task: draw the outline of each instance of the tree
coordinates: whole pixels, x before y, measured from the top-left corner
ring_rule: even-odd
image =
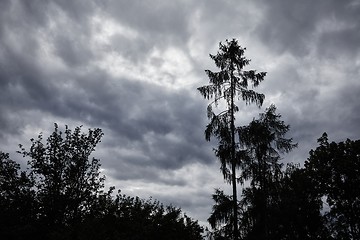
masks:
[[[90,159],[90,156],[103,135],[101,129],[89,129],[87,134],[81,132],[81,127],[76,127],[73,132],[66,126],[64,133],[59,130],[56,123],[54,131],[47,139],[45,144],[41,133],[36,140],[31,139],[31,146],[28,151],[20,145],[21,151],[24,157],[29,157],[30,174],[34,177],[36,190],[36,198],[40,205],[39,220],[50,229],[63,226],[71,225],[81,221],[85,215],[91,213],[94,204],[103,187],[104,177],[100,175],[99,169],[100,165],[99,160],[94,158]]]
[[[360,140],[353,141],[348,138],[346,141],[337,143],[333,142],[329,143],[326,132],[318,140],[319,145],[315,150],[311,150],[309,158],[305,163],[305,168],[308,175],[311,179],[314,186],[320,198],[325,200],[326,210],[325,215],[327,222],[327,226],[334,239],[360,239],[360,174]]]
[[[250,186],[243,189],[241,201],[238,203],[240,207],[238,214],[240,218],[239,224],[241,237],[247,239],[273,239],[269,237],[274,236],[273,229],[269,224],[272,220],[272,216],[275,204],[279,204],[279,190],[281,186],[282,174],[280,159],[280,153],[286,153],[298,145],[292,143],[292,138],[285,138],[285,134],[288,132],[289,128],[281,119],[281,115],[276,113],[275,105],[271,105],[264,113],[260,114],[259,119],[254,119],[249,125],[237,128],[237,134],[239,134],[240,143],[238,152],[241,156],[242,161],[240,164],[241,170],[240,181],[249,181]],[[210,220],[211,226],[221,226],[221,232],[224,232],[229,222],[228,215],[227,199],[230,199],[221,192],[217,192],[213,197],[216,203],[213,210]]]
[[[254,119],[248,126],[241,127],[237,129],[240,140],[240,144],[246,153],[246,157],[241,165],[242,172],[241,176],[244,181],[249,180],[251,186],[243,190],[243,198],[241,203],[246,213],[246,208],[253,213],[243,216],[251,219],[241,219],[246,223],[244,231],[253,236],[251,239],[269,239],[271,234],[271,230],[269,226],[271,215],[271,210],[269,205],[278,200],[277,193],[282,174],[281,170],[282,164],[279,162],[281,153],[287,153],[298,145],[293,143],[291,138],[284,138],[289,129],[289,125],[286,125],[281,119],[281,115],[276,113],[276,108],[273,104],[262,113],[258,119]],[[250,230],[248,226],[251,226]]]
[[[233,197],[234,239],[238,239],[239,234],[237,224],[237,181],[236,170],[240,163],[237,152],[238,148],[238,142],[236,142],[235,113],[239,111],[239,107],[235,103],[237,99],[242,99],[247,104],[254,103],[260,107],[264,99],[264,95],[247,88],[251,82],[253,87],[257,87],[261,81],[263,81],[266,74],[264,71],[258,73],[254,70],[246,71],[242,69],[249,64],[250,60],[244,57],[245,48],[240,47],[236,39],[230,41],[226,40],[224,44],[220,42],[218,54],[214,55],[210,54],[210,58],[215,61],[215,65],[221,70],[217,72],[213,72],[209,70],[205,71],[209,78],[210,84],[205,86],[199,87],[198,90],[205,99],[214,99],[208,106],[207,110],[210,123],[206,126],[205,135],[206,140],[210,141],[211,136],[216,137],[219,141],[219,146],[215,151],[216,156],[220,159],[221,165],[221,169],[225,179],[233,186]],[[226,109],[218,113],[213,112],[213,104],[216,108],[222,99],[226,105]]]
[[[256,186],[263,190],[267,188],[267,181],[272,180],[276,181],[281,172],[280,154],[289,152],[298,145],[292,142],[292,138],[285,138],[286,133],[288,132],[290,127],[281,120],[281,115],[276,113],[276,109],[275,105],[271,105],[265,112],[259,115],[259,119],[255,119],[247,126],[240,127],[236,130],[239,135],[240,143],[246,152],[246,161],[243,161],[241,167],[243,180],[251,180],[251,185]]]

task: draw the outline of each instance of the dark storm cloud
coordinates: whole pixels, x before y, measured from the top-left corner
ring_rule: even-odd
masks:
[[[200,21],[204,24],[200,30],[206,32],[210,38],[210,41],[214,41],[217,43],[226,39],[231,39],[237,37],[237,36],[242,37],[247,34],[247,31],[253,27],[258,18],[257,14],[261,11],[262,7],[261,5],[257,5],[255,1],[246,2],[246,7],[244,7],[244,3],[234,0],[222,1],[212,0],[207,1],[202,1],[197,5],[195,6],[199,12],[199,17],[198,21]],[[242,32],[244,34],[238,34]]]
[[[0,66],[1,70],[0,77],[0,83],[2,87],[2,100],[8,104],[2,107],[1,121],[6,126],[13,125],[4,129],[3,133],[9,130],[22,128],[11,124],[14,115],[22,115],[20,111],[29,111],[33,109],[44,111],[54,112],[59,104],[57,102],[62,90],[60,82],[54,81],[54,75],[59,73],[53,73],[47,68],[52,67],[50,62],[39,62],[40,54],[43,54],[44,47],[41,41],[41,34],[48,34],[51,39],[51,32],[47,32],[50,22],[61,10],[55,2],[43,1],[36,2],[32,1],[2,1],[1,16],[2,15],[0,41],[1,45]],[[86,57],[79,58],[80,54],[74,50],[75,44],[68,44],[65,46],[68,42],[64,41],[60,44],[61,39],[54,39],[59,55],[71,64],[73,64],[77,61],[83,61]],[[84,22],[69,11],[66,11],[79,23]],[[64,49],[68,49],[71,45],[73,47],[72,51],[64,52]],[[59,74],[67,75],[66,71]],[[76,11],[74,6],[71,10]],[[66,27],[70,28],[71,24]]]
[[[112,16],[120,21],[119,22],[135,29],[139,30],[140,34],[144,34],[155,33],[155,35],[167,36],[169,34],[174,36],[176,32],[177,37],[190,34],[187,31],[187,23],[188,5],[185,0],[182,5],[180,2],[171,2],[158,0],[150,2],[137,0],[133,1],[119,0],[121,1],[107,1],[106,9]]]
[[[358,51],[360,7],[357,1],[338,1],[334,0],[330,1],[325,0],[317,1],[295,1],[277,0],[269,2],[263,2],[265,11],[263,17],[264,21],[257,27],[257,32],[263,41],[264,44],[280,52],[288,51],[296,55],[301,56],[308,54],[313,44],[317,44],[319,49],[319,54],[330,53],[334,51],[338,52],[345,49],[348,51],[354,50]]]
[[[54,81],[48,81],[48,76],[43,76],[37,72],[18,76],[27,80],[16,82],[16,86],[12,87],[13,82],[11,82],[2,97],[13,103],[8,105],[8,114],[2,114],[3,117],[11,116],[9,108],[14,113],[24,111],[39,110],[58,117],[67,118],[90,124],[92,126],[103,127],[111,129],[113,135],[120,136],[115,143],[121,145],[125,144],[126,148],[134,141],[140,145],[134,151],[146,151],[148,164],[161,168],[169,169],[178,168],[194,159],[202,161],[206,160],[197,147],[203,143],[202,130],[194,131],[192,127],[202,125],[201,116],[193,114],[202,106],[187,101],[192,97],[184,92],[165,92],[160,86],[142,83],[134,79],[114,79],[98,71],[90,72],[87,76],[65,75],[56,77],[52,75]],[[133,164],[133,167],[146,166],[145,161],[138,164],[133,159],[124,157],[121,161],[128,161]],[[63,87],[66,82],[63,78],[70,78],[69,84],[70,88]],[[165,137],[171,133],[174,137],[170,140]],[[118,88],[111,85],[117,82]],[[6,124],[10,125],[11,117]],[[121,139],[126,139],[121,142],[117,142]],[[25,65],[21,69],[26,70]]]
[[[1,98],[2,102],[7,104],[2,106],[4,112],[2,112],[1,117],[2,121],[5,121],[11,124],[11,115],[16,114],[18,110],[25,109],[31,109],[34,103],[39,104],[40,108],[45,107],[46,100],[51,98],[51,93],[54,93],[51,83],[45,81],[43,73],[35,66],[31,60],[25,57],[21,57],[19,53],[11,51],[7,51],[2,55],[1,64],[2,70],[0,74],[0,79],[2,90]],[[10,128],[5,128],[4,131],[8,130]],[[16,128],[20,126],[12,126]]]
[[[201,137],[195,137],[191,126],[201,123],[201,118],[195,115],[188,114],[197,111],[198,105],[189,102],[190,95],[183,92],[168,92],[163,88],[157,85],[143,83],[135,79],[115,78],[110,76],[101,69],[90,69],[84,74],[76,68],[82,65],[86,66],[95,57],[90,46],[86,44],[90,33],[90,25],[87,15],[92,13],[94,5],[81,2],[67,4],[62,2],[44,2],[40,10],[36,8],[36,4],[17,2],[8,3],[2,10],[14,13],[3,24],[6,28],[1,40],[4,47],[2,58],[1,86],[4,93],[1,97],[3,102],[8,101],[7,107],[2,107],[1,121],[5,127],[4,132],[22,128],[24,123],[19,121],[18,126],[14,126],[13,115],[25,116],[22,112],[35,110],[54,116],[76,120],[95,126],[113,129],[111,134],[116,135],[125,140],[125,145],[132,141],[140,142],[137,151],[147,150],[150,158],[154,158],[155,166],[161,168],[178,168],[190,161],[191,151],[195,152],[194,156],[199,155],[198,159],[202,157],[197,151],[196,147],[200,142]],[[179,26],[184,22],[182,14],[174,8],[165,12],[166,6],[162,9],[156,9],[151,13],[144,9],[143,20],[129,17],[131,27],[136,26],[137,30],[154,32],[173,31],[172,27]],[[37,59],[43,49],[38,32],[43,33],[54,49],[54,53],[67,67],[53,72]],[[161,136],[172,133],[179,140],[180,150],[173,146],[174,142],[169,141]],[[149,133],[153,134],[153,143],[148,142],[144,137]],[[154,22],[157,13],[162,13],[163,18],[158,22]],[[136,6],[130,7],[130,11],[139,11]],[[137,54],[139,49],[134,48],[131,54]],[[12,42],[11,36],[17,37],[16,43]],[[152,8],[145,5],[140,8]],[[142,24],[154,24],[149,27]],[[140,38],[140,46],[144,41]],[[182,30],[186,32],[185,25]],[[188,141],[187,138],[195,140]]]
[[[91,51],[87,48],[86,44],[88,44],[87,40],[81,39],[83,40],[75,39],[70,38],[73,36],[60,36],[55,39],[54,38],[54,43],[57,55],[65,62],[68,66],[73,67],[81,65],[85,65],[89,62],[88,61],[92,59],[93,55]]]

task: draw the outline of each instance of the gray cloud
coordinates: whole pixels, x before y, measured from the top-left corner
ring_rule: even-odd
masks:
[[[358,48],[359,31],[358,27],[360,8],[356,1],[302,1],[302,2],[278,0],[266,5],[263,19],[265,20],[258,26],[256,30],[264,44],[268,45],[279,52],[289,51],[298,56],[303,56],[308,54],[315,43],[319,49],[319,54],[329,53],[334,51]]]
[[[176,2],[169,2],[158,0],[150,3],[143,1],[109,1],[105,8],[111,15],[111,16],[119,20],[122,24],[125,24],[132,28],[139,30],[140,34],[156,33],[154,34],[163,36],[172,35],[176,35],[177,37],[188,34],[187,31],[187,14],[189,13],[190,1]]]

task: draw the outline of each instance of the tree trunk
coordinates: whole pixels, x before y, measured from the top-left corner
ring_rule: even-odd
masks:
[[[231,110],[230,108],[231,114],[231,154],[232,174],[233,195],[233,221],[234,227],[233,225],[234,231],[234,240],[238,240],[239,238],[238,223],[237,198],[236,167],[235,146],[235,133],[234,112],[234,96],[235,88],[232,76],[231,78]]]

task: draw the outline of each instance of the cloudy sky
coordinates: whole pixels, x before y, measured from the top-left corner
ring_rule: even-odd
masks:
[[[114,185],[124,193],[147,198],[151,196],[165,203],[171,203],[180,207],[192,217],[204,223],[211,212],[213,188],[226,188],[217,161],[212,152],[213,143],[206,142],[203,134],[206,123],[206,102],[195,88],[208,83],[204,69],[217,70],[208,55],[217,53],[219,41],[236,38],[242,46],[247,48],[245,55],[252,60],[249,68],[268,72],[266,79],[257,90],[267,95],[262,109],[241,105],[241,111],[237,118],[239,124],[246,124],[271,104],[275,104],[284,121],[292,126],[289,135],[300,145],[295,151],[284,157],[284,162],[304,163],[310,149],[316,147],[316,140],[326,130],[331,140],[359,139],[360,135],[360,0],[320,0],[316,1],[262,0],[197,0],[152,0],[0,0],[0,150],[10,153],[11,158],[25,162],[16,152],[19,143],[30,147],[30,139],[42,132],[46,135],[52,131],[55,121],[62,128],[67,124],[71,129],[82,124],[85,129],[96,127],[102,128],[105,134],[94,155],[100,158],[108,186]]]

